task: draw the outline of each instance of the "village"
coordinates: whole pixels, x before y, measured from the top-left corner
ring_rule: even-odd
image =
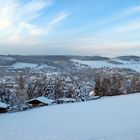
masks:
[[[96,69],[92,69],[86,65],[79,64],[75,62],[70,65],[65,64],[62,68],[58,67],[50,66],[43,64],[38,65],[38,67],[34,68],[24,68],[2,67],[0,69],[0,113],[9,112],[13,112],[22,111],[43,106],[47,106],[59,104],[79,102],[87,101],[92,100],[99,99],[104,96],[124,95],[127,94],[140,92],[140,74],[134,71],[129,69],[125,69],[104,67]]]

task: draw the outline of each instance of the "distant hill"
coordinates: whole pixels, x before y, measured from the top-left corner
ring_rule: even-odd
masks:
[[[17,62],[31,63],[36,64],[43,63],[47,64],[52,63],[56,61],[63,61],[68,62],[72,59],[75,59],[85,61],[107,61],[111,63],[117,64],[121,64],[121,62],[117,62],[111,59],[111,58],[99,56],[87,56],[65,55],[26,55],[28,56],[20,55],[0,55],[0,65],[11,65]],[[122,60],[129,61],[131,60],[136,61],[140,61],[140,56],[120,56],[118,57],[117,58],[117,59]]]
[[[128,61],[132,61],[130,60],[136,61],[140,61],[140,56],[121,56],[116,58],[119,58],[117,59]]]

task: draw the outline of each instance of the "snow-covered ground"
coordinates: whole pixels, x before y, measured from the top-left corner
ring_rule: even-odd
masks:
[[[105,67],[116,68],[114,67],[119,68],[128,68],[134,70],[138,72],[140,72],[140,62],[132,61],[125,61],[117,59],[112,59],[112,61],[118,62],[123,64],[116,64],[110,63],[107,61],[85,61],[73,59],[70,61],[76,62],[81,64],[85,64],[93,68],[100,68]]]
[[[35,68],[39,65],[38,64],[28,63],[17,62],[11,66],[15,68],[17,69],[28,68]]]
[[[49,68],[54,68],[56,67],[49,66],[46,64],[38,64],[30,63],[17,62],[11,66],[14,67],[16,69],[30,68],[32,69],[39,70]]]
[[[23,112],[16,113],[10,114],[4,114],[0,115],[0,139],[3,140],[139,140],[140,138],[140,94],[134,94],[132,95],[127,95],[112,97],[107,97],[92,101],[81,103],[77,103],[61,105],[56,105],[47,107],[43,107]]]
[[[55,68],[50,66],[49,66],[46,64],[41,64],[37,66],[36,70],[39,70],[49,68]]]

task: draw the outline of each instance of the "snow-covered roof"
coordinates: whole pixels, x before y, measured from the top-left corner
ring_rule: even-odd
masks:
[[[54,100],[49,99],[43,96],[36,98],[37,100],[45,103],[50,104],[54,102]]]
[[[7,104],[6,104],[2,102],[0,102],[0,108],[7,108]]]
[[[35,100],[37,100],[44,103],[49,104],[51,104],[55,101],[47,98],[48,97],[40,96],[42,97],[35,98],[28,101],[27,102]]]
[[[72,101],[76,101],[76,99],[70,98],[59,98],[58,100],[64,101],[67,102]]]
[[[93,96],[95,93],[96,92],[92,91],[89,93],[89,96]]]

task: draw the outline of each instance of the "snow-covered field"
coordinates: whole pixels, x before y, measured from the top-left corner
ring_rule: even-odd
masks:
[[[39,65],[37,64],[27,63],[17,62],[11,66],[17,69],[28,68],[35,68]]]
[[[0,139],[3,140],[139,140],[140,138],[140,94],[135,94],[131,95],[127,95],[112,97],[107,97],[92,101],[81,103],[77,103],[61,105],[57,105],[35,109],[23,112],[16,113],[10,114],[4,114],[0,115]]]
[[[140,62],[132,61],[125,61],[117,59],[112,59],[112,61],[118,62],[123,64],[116,64],[110,63],[107,61],[85,61],[73,59],[70,61],[76,62],[81,64],[85,64],[93,68],[100,68],[105,67],[116,68],[114,67],[121,68],[128,68],[134,70],[138,72],[140,72]]]

